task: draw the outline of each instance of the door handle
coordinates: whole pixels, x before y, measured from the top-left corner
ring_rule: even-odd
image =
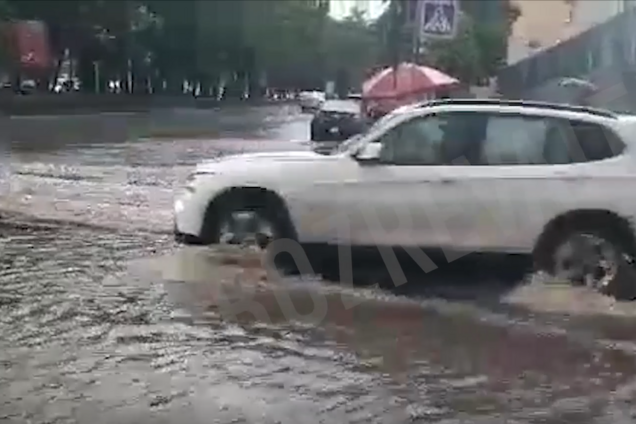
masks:
[[[421,183],[432,184],[452,184],[457,182],[457,180],[449,178],[437,178],[435,179],[423,180],[419,182]]]
[[[458,182],[454,179],[448,178],[443,178],[436,181],[442,184],[452,184]]]

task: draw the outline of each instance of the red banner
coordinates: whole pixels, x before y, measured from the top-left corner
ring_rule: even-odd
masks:
[[[15,51],[19,63],[22,68],[34,70],[45,70],[50,68],[52,64],[48,30],[45,24],[40,21],[19,21],[10,24],[11,26],[10,30]]]

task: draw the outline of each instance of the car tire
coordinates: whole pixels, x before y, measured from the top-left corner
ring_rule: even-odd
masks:
[[[551,244],[547,246],[551,265],[550,272],[558,283],[565,281],[578,286],[586,286],[603,294],[614,297],[618,300],[636,300],[636,271],[633,265],[633,257],[629,254],[630,246],[620,232],[610,226],[603,228],[581,226],[563,229],[552,236]]]
[[[229,201],[218,206],[216,210],[216,221],[213,225],[213,232],[210,239],[215,243],[220,243],[224,242],[223,238],[226,236],[224,227],[229,221],[233,219],[234,214],[241,213],[245,213],[254,214],[254,220],[258,221],[260,225],[271,227],[272,231],[272,239],[280,237],[280,226],[276,223],[274,211],[269,210],[267,206],[254,206],[247,204],[241,204],[241,202],[236,202],[232,199],[228,199]],[[236,244],[241,242],[239,234],[236,239],[229,242]]]
[[[288,228],[281,212],[277,206],[267,202],[263,204],[252,204],[243,200],[238,196],[231,195],[214,206],[206,219],[206,241],[210,244],[228,243],[233,244],[242,244],[245,240],[238,237],[231,239],[225,239],[224,228],[225,222],[235,214],[244,212],[254,214],[254,218],[262,225],[271,229],[271,233],[254,234],[254,240],[261,249],[267,248],[268,244],[277,239],[290,237]],[[276,257],[274,263],[280,272],[286,275],[296,275],[298,271],[292,258],[287,254],[282,253]]]

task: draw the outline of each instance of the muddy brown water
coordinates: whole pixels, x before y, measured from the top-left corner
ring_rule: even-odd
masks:
[[[0,275],[0,423],[122,422],[261,423],[578,423],[636,423],[636,307],[562,286],[547,287],[537,276],[519,287],[466,265],[439,269],[392,292],[371,287],[348,287],[311,279],[289,278],[267,282],[231,265],[220,265],[194,254],[194,250],[174,245],[170,232],[173,189],[199,158],[229,151],[302,148],[300,144],[226,141],[184,140],[179,142],[89,143],[52,149],[15,150],[3,179]],[[269,117],[275,136],[303,129],[308,117],[279,118]],[[259,312],[228,313],[227,304],[244,298],[260,306]]]

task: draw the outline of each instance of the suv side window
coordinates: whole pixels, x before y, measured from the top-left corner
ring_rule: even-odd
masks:
[[[379,159],[383,163],[393,165],[496,165],[554,165],[598,161],[622,154],[625,145],[613,131],[598,124],[582,121],[515,114],[471,112],[452,112],[417,117],[402,123],[386,132],[379,141],[383,144]]]
[[[458,112],[451,112],[417,117],[401,124],[387,132],[380,140],[383,145],[380,157],[382,163],[397,165],[426,165],[469,164],[478,164],[479,134],[484,132],[480,130],[484,125],[486,116],[482,114]]]
[[[621,154],[625,148],[625,144],[613,131],[598,124],[581,121],[570,120],[567,124],[571,136],[570,159],[570,163],[575,163],[599,161],[617,156]]]
[[[619,155],[624,150],[625,146],[618,136],[609,129],[597,124],[583,121],[558,119],[554,118],[517,115],[501,115],[491,114],[489,120],[485,139],[483,142],[481,156],[481,165],[538,165],[545,164],[549,165],[578,163],[598,161]]]
[[[550,119],[517,115],[504,115],[490,114],[485,136],[482,146],[482,165],[524,165],[543,164],[552,160],[545,157],[546,141],[550,140],[551,156],[563,156],[563,152],[567,152],[567,140],[563,131],[559,131],[558,124]]]
[[[391,129],[381,137],[382,149],[380,155],[381,163],[396,165],[442,165],[441,146],[444,135],[442,128],[442,118],[438,116],[424,116],[422,117],[416,117],[408,121],[402,123]]]

